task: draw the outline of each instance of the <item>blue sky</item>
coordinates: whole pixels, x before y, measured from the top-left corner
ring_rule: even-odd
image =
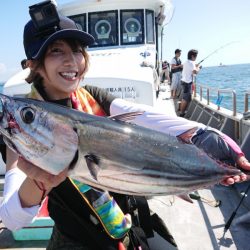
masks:
[[[165,47],[164,54],[165,59],[170,60],[174,55],[174,50],[178,48],[182,49],[182,53],[181,57],[182,61],[186,61],[188,49],[196,48],[199,52],[197,62],[201,61],[204,58],[217,49],[229,43],[232,44],[225,47],[209,57],[204,61],[203,66],[209,66],[223,64],[229,64],[250,63],[250,17],[249,13],[250,9],[250,0],[172,0],[175,7],[174,14],[172,20],[164,29],[164,37]]]
[[[164,29],[164,46],[163,59],[171,60],[174,55],[174,50],[178,48],[182,49],[182,54],[181,59],[185,62],[188,50],[193,48],[198,49],[199,53],[197,61],[201,60],[217,49],[226,44],[233,42],[232,44],[220,50],[205,60],[203,66],[219,65],[219,63],[227,64],[250,63],[250,17],[249,13],[250,7],[250,0],[172,0],[175,7],[174,15],[171,21]],[[20,62],[25,56],[22,43],[22,37],[23,27],[29,19],[28,6],[39,2],[39,0],[9,0],[0,2],[0,28],[1,32],[0,61],[0,82],[4,81],[17,72],[21,70]],[[72,0],[57,0],[58,4],[69,2]]]

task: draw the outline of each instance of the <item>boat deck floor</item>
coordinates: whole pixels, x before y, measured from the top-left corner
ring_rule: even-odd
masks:
[[[187,202],[177,197],[173,196],[152,197],[149,201],[150,208],[160,216],[165,222],[169,230],[173,236],[178,246],[179,250],[209,250],[213,249],[220,250],[226,249],[231,250],[250,250],[249,240],[250,238],[250,207],[247,203],[243,202],[239,208],[235,217],[229,229],[224,233],[224,227],[231,215],[238,205],[242,197],[239,190],[232,186],[228,187],[216,185],[210,189],[199,190],[194,193],[201,199],[193,200],[193,204]],[[10,230],[0,230],[0,249],[13,249],[17,250],[24,249],[35,250],[39,249],[41,250],[46,249],[47,241],[15,241]],[[160,92],[158,107],[164,109],[169,114],[174,112],[174,106],[172,101],[169,97],[169,91],[168,86],[164,86],[164,91]],[[166,243],[157,233],[154,238],[149,240],[150,245],[152,250],[172,250],[178,249],[171,245]],[[3,183],[3,175],[0,179]],[[5,226],[0,223],[0,227]]]

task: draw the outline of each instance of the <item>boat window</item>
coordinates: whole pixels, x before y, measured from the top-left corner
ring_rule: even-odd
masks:
[[[144,21],[143,14],[143,10],[121,10],[120,19],[121,17],[121,44],[140,44],[144,43],[144,24],[143,26]]]
[[[114,10],[115,11],[111,11],[99,12],[89,13],[88,18],[88,31],[95,39],[95,44],[90,46],[90,47],[111,46],[118,45],[118,16],[118,12]]]
[[[155,42],[154,37],[154,12],[150,10],[146,10],[146,43],[153,43]]]
[[[76,24],[79,29],[85,31],[86,33],[86,14],[79,14],[81,15],[77,15],[69,16],[69,18],[73,20]]]

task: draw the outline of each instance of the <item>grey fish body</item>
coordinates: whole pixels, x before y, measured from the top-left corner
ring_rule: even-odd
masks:
[[[35,100],[18,98],[12,98],[1,95],[3,111],[0,123],[0,131],[3,135],[7,144],[13,148],[16,152],[34,164],[53,174],[57,174],[70,165],[77,155],[77,160],[69,173],[71,177],[98,188],[121,193],[140,195],[158,195],[179,194],[210,186],[220,181],[226,177],[240,174],[239,170],[227,167],[218,163],[193,145],[185,144],[172,136],[152,130],[113,119],[91,115],[56,105]],[[34,111],[34,118],[32,122],[23,114],[25,109]],[[27,118],[29,123],[23,121]]]

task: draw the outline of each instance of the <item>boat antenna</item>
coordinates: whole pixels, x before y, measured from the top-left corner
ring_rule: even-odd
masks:
[[[212,55],[218,52],[219,50],[224,48],[234,43],[238,42],[240,41],[234,41],[227,43],[221,46],[212,52],[198,63],[199,66],[201,63]]]
[[[245,191],[245,192],[242,193],[242,197],[238,205],[234,211],[233,212],[229,219],[225,225],[224,229],[224,233],[229,229],[231,224],[233,220],[236,215],[237,212],[245,197],[247,197],[247,194],[250,188],[250,185],[248,185],[248,186]]]

